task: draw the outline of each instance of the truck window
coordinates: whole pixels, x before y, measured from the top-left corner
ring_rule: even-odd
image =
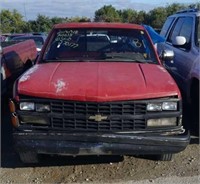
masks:
[[[173,39],[176,39],[174,38],[180,34],[180,31],[185,18],[183,17],[182,17],[178,19],[173,27],[167,40],[167,41],[171,43]]]
[[[200,17],[197,17],[196,20],[195,33],[195,44],[198,48],[200,45],[200,22],[199,24],[200,20]]]
[[[164,24],[162,30],[161,29],[160,35],[166,37],[166,35],[171,26],[171,25],[175,18],[173,17],[169,17]]]
[[[181,28],[180,33],[180,34],[178,35],[183,36],[186,38],[186,43],[188,48],[192,47],[191,46],[191,38],[193,26],[193,19],[192,17],[188,17],[186,18],[185,18],[184,22]]]
[[[172,42],[172,40],[174,40],[176,36],[184,36],[186,39],[186,45],[188,49],[191,47],[191,37],[193,26],[192,27],[193,23],[193,18],[191,17],[180,17],[177,21],[173,29],[170,34],[169,39],[168,37],[167,41]]]

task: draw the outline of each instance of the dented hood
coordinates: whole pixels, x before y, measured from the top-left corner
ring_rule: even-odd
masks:
[[[159,65],[151,64],[125,63],[113,62],[108,63],[104,62],[77,62],[71,63],[64,62],[66,63],[55,63],[37,64],[29,70],[19,79],[18,86],[18,93],[20,94],[38,97],[47,98],[84,101],[114,101],[125,100],[144,99],[162,97],[174,95],[180,95],[177,87],[174,81],[166,70]]]

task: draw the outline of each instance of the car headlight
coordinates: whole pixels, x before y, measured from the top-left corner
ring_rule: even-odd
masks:
[[[149,103],[147,106],[147,111],[162,111],[162,104],[160,103]]]
[[[46,104],[36,104],[33,102],[21,102],[20,105],[20,110],[29,111],[34,111],[34,110],[38,112],[49,112],[50,110],[50,105]]]
[[[20,105],[20,110],[31,111],[35,110],[35,103],[31,102],[21,102]]]
[[[163,102],[161,103],[148,103],[147,106],[147,111],[173,111],[177,110],[177,102]]]
[[[173,110],[171,111],[176,110],[177,110],[177,102],[163,102],[162,107],[163,110],[171,110],[169,111]]]
[[[36,104],[36,111],[39,112],[49,112],[50,110],[50,105],[46,104]]]

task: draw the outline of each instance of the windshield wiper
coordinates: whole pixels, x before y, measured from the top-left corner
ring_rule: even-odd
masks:
[[[56,57],[52,57],[52,58],[41,60],[44,62],[66,62],[64,61],[68,62],[69,60],[69,62],[76,61],[76,59],[68,59]]]
[[[146,63],[151,61],[149,60],[145,60],[143,56],[142,55],[137,53],[133,54],[134,53],[129,54],[125,53],[108,53],[103,55],[102,54],[101,59],[109,60],[110,61],[122,62],[122,60],[125,60],[127,62],[131,62]]]

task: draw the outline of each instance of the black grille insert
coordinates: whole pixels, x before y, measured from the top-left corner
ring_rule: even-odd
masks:
[[[146,113],[146,103],[129,101],[127,102],[106,102],[102,103],[88,102],[82,102],[60,101],[53,101],[49,104],[51,104],[51,124],[53,129],[71,130],[84,131],[84,130],[91,131],[130,131],[144,129],[146,128],[146,122],[144,116]],[[89,117],[97,115],[101,117],[106,117],[106,119],[98,120],[94,118],[92,119]]]
[[[145,128],[145,120],[143,119],[122,119],[106,120],[98,122],[86,119],[76,118],[52,118],[52,128],[61,129],[59,128],[70,130],[74,130],[85,131],[83,130],[92,131],[127,131],[143,129]]]
[[[89,115],[100,113],[98,114],[105,115],[141,115],[146,113],[146,103],[123,102],[101,103],[73,102],[51,102],[51,110],[53,113],[57,113],[79,115],[86,115],[91,114]]]

